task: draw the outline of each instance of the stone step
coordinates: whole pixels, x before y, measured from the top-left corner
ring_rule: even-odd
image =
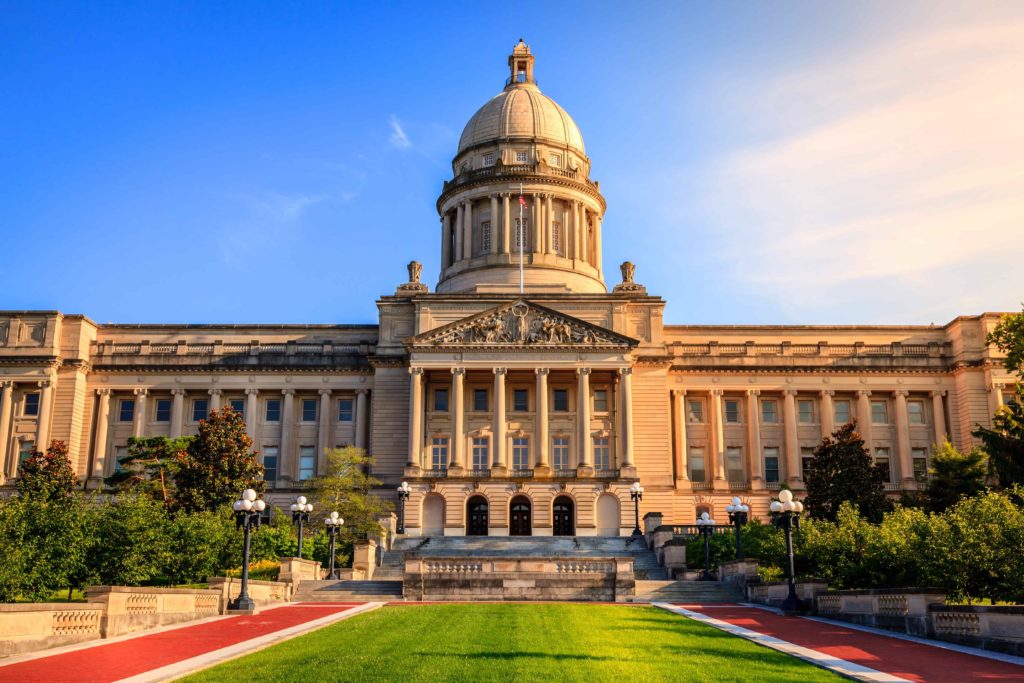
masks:
[[[376,580],[363,581],[355,580],[350,581],[326,580],[318,581],[303,581],[291,599],[296,602],[333,602],[356,601],[391,601],[403,598],[402,581]]]
[[[634,602],[657,602],[661,601],[670,602],[682,601],[696,603],[742,602],[745,598],[741,589],[733,584],[718,582],[684,581],[636,581]]]

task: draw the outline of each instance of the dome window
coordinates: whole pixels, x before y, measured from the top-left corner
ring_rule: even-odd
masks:
[[[516,163],[528,163],[528,153],[525,151],[515,151],[516,159]]]
[[[490,152],[483,155],[483,166],[486,167],[493,166],[495,162],[494,157],[494,152]]]
[[[561,168],[561,159],[560,155],[555,154],[551,154],[548,158],[548,162],[549,166],[556,168]]]

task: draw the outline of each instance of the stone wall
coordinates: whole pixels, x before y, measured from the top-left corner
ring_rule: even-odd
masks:
[[[30,604],[0,604],[0,657],[71,644],[101,637],[101,627],[104,611],[103,605],[74,603],[34,603]]]
[[[934,635],[928,609],[933,605],[944,605],[946,596],[944,590],[911,588],[906,589],[845,590],[820,593],[815,597],[815,606],[819,615],[859,624],[926,637]]]
[[[632,558],[588,558],[584,559],[550,558],[507,558],[495,559],[475,557],[455,558],[408,558],[405,564],[404,593],[406,600],[445,600],[449,601],[530,600],[609,601],[624,602],[636,593]]]
[[[255,603],[258,609],[273,604],[290,600],[292,589],[291,584],[278,581],[262,581],[249,579],[248,584],[248,593]],[[221,597],[223,609],[227,609],[228,602],[238,597],[241,586],[241,579],[236,577],[210,577],[207,581],[210,589],[217,591]]]
[[[788,595],[788,582],[782,581],[780,582],[766,582],[748,583],[746,588],[748,600],[752,602],[769,605],[775,607],[779,607]],[[796,592],[798,597],[806,603],[809,609],[813,608],[816,594],[825,592],[829,585],[823,580],[809,579],[796,582]]]
[[[93,586],[86,589],[88,603],[101,606],[103,612],[101,631],[103,637],[111,637],[131,632],[220,614],[222,610],[220,591],[213,590],[142,587]]]
[[[1024,656],[1024,606],[959,606],[931,605],[929,611],[935,638],[1018,656]]]

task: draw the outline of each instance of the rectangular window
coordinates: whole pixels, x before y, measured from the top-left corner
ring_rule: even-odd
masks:
[[[449,394],[448,389],[435,389],[434,391],[433,412],[448,412],[449,408],[449,402],[448,398]]]
[[[762,422],[766,424],[776,424],[778,421],[778,406],[776,400],[763,400],[761,403],[761,412]]]
[[[35,449],[35,445],[33,441],[24,441],[20,443],[18,451],[18,462],[19,466],[32,455]]]
[[[611,468],[609,437],[594,437],[593,441],[594,461],[594,466],[596,470],[610,470]]]
[[[517,163],[527,163],[528,159],[528,152],[524,151],[515,151],[515,158]]]
[[[556,254],[560,254],[562,252],[561,245],[561,223],[557,221],[552,221],[552,245]]]
[[[740,423],[740,408],[739,401],[734,399],[727,399],[724,401],[725,407],[725,419],[726,423]]]
[[[299,480],[304,481],[313,477],[315,472],[315,446],[300,446],[299,451]]]
[[[706,481],[705,457],[705,452],[703,447],[690,447],[689,456],[690,480],[696,482],[702,482]]]
[[[135,411],[135,399],[122,399],[119,403],[119,422],[133,422]]]
[[[883,400],[879,400],[875,401],[871,401],[871,419],[873,424],[888,424],[887,409],[887,403]]]
[[[514,438],[512,441],[512,460],[513,470],[521,471],[529,469],[529,439],[525,437],[521,438]]]
[[[520,247],[526,250],[525,235],[528,228],[528,218],[515,218],[515,247],[518,251]]]
[[[318,401],[315,399],[302,399],[302,415],[301,422],[316,422],[317,418],[317,407]]]
[[[927,448],[916,447],[911,449],[914,479],[919,482],[923,482],[927,481],[928,475],[928,469]]]
[[[513,412],[526,412],[529,410],[528,399],[528,393],[526,389],[515,389],[513,392]]]
[[[801,424],[813,424],[815,421],[815,417],[814,404],[813,400],[804,399],[797,401],[798,411],[798,422]]]
[[[155,416],[155,422],[170,422],[171,406],[171,400],[167,399],[156,399]]]
[[[739,447],[727,447],[726,452],[727,480],[731,482],[742,482],[744,479],[744,474],[742,460],[742,449]]]
[[[692,423],[704,423],[703,408],[703,401],[698,399],[692,399],[687,401],[688,421]]]
[[[489,468],[490,461],[489,458],[489,439],[485,437],[479,437],[472,440],[472,466],[474,470],[485,470]]]
[[[836,426],[843,425],[850,421],[850,402],[845,400],[841,401],[837,401],[832,404],[833,411],[835,415],[835,420]]]
[[[28,416],[37,416],[39,412],[40,393],[31,393],[25,395],[23,409],[23,415]]]
[[[481,242],[480,253],[489,253],[491,249],[491,221],[483,221],[481,224]]]
[[[354,402],[353,399],[338,399],[338,422],[353,422],[354,409],[353,406]]]
[[[244,414],[245,408],[245,399],[239,399],[230,399],[229,404],[232,410],[233,411],[240,414]]]
[[[608,391],[604,389],[596,389],[593,394],[594,400],[594,413],[607,413],[609,409],[608,396]]]
[[[811,447],[801,447],[801,459],[802,477],[806,479],[813,457],[815,448]]]
[[[548,160],[548,164],[555,168],[559,168],[561,165],[561,157],[556,154],[550,154]]]
[[[474,399],[473,408],[475,412],[487,412],[489,408],[488,395],[488,389],[474,389],[474,393],[473,395]]]
[[[877,447],[875,450],[875,465],[883,469],[884,473],[884,478],[887,482],[891,481],[890,453],[890,449],[886,447]]]
[[[446,470],[448,465],[449,441],[448,437],[433,437],[431,441],[431,469],[436,470]]]
[[[486,167],[493,166],[495,162],[495,157],[493,152],[483,154],[483,166]]]
[[[553,441],[552,456],[554,469],[559,470],[564,470],[569,468],[569,439],[566,437],[555,437]]]
[[[129,455],[128,450],[126,446],[115,446],[114,463],[114,471],[117,473],[124,472],[126,468],[122,460]]]
[[[553,392],[553,410],[560,412],[568,412],[569,408],[568,403],[568,389],[555,389]]]
[[[912,400],[907,402],[909,420],[910,424],[915,424],[922,425],[926,423],[924,404],[924,401]]]
[[[208,399],[196,399],[193,401],[192,420],[194,422],[198,422],[207,418],[208,412]]]
[[[265,403],[265,422],[280,422],[281,416],[281,399],[268,399]]]
[[[776,483],[780,481],[779,460],[779,449],[776,447],[766,447],[764,450],[764,463],[765,481],[768,483]]]
[[[265,446],[263,452],[263,463],[265,470],[265,481],[272,484],[278,479],[278,464],[279,446],[274,446]]]

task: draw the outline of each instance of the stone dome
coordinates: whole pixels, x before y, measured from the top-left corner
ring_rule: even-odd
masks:
[[[513,138],[539,140],[573,149],[584,157],[585,150],[582,136],[577,125],[565,110],[553,100],[542,93],[534,82],[513,82],[490,100],[474,114],[465,127],[460,138],[458,154],[478,144]]]

